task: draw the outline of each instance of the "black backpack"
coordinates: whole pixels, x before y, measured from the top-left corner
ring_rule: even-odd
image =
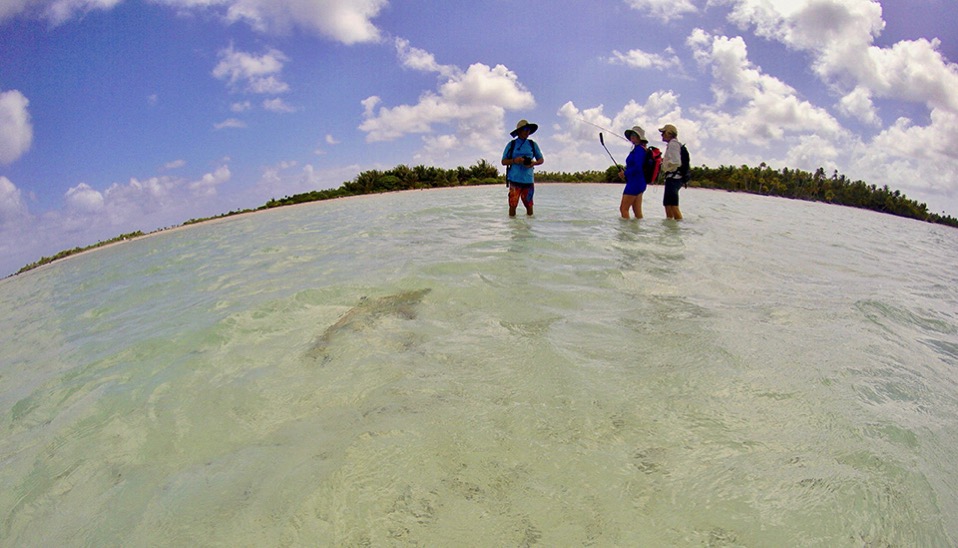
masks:
[[[682,144],[680,150],[681,162],[679,170],[678,170],[685,187],[687,188],[688,181],[690,180],[690,156],[687,148],[685,144]]]

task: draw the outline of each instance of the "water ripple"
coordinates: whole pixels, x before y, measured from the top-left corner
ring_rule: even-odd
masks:
[[[535,217],[507,218],[504,188],[498,186],[398,193],[278,209],[173,231],[84,254],[0,283],[0,545],[459,545],[948,546],[958,539],[958,486],[952,468],[958,457],[958,269],[953,268],[958,242],[955,230],[834,206],[694,189],[683,191],[684,222],[662,220],[650,201],[643,221],[618,219],[619,185],[539,185]],[[401,297],[430,289],[412,303]]]

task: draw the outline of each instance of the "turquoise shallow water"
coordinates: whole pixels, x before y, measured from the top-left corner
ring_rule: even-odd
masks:
[[[855,209],[713,191],[684,190],[682,223],[662,219],[661,188],[650,189],[642,222],[618,220],[619,185],[538,185],[535,218],[507,219],[502,186],[377,195],[280,209],[172,231],[78,256],[0,283],[0,545],[404,545],[949,546],[958,535],[958,231]]]

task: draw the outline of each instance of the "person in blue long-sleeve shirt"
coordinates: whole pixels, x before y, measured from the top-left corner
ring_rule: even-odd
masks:
[[[644,167],[646,156],[646,148],[648,141],[645,136],[645,131],[638,125],[625,131],[625,135],[634,146],[627,158],[625,169],[619,171],[619,177],[626,182],[620,205],[620,212],[623,219],[630,219],[630,208],[637,220],[643,218],[642,209],[642,199],[647,186],[647,181],[645,180]]]

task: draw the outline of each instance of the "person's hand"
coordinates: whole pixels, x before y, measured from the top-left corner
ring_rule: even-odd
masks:
[[[623,170],[620,170],[618,174],[620,179],[623,180],[625,180],[625,174]]]

